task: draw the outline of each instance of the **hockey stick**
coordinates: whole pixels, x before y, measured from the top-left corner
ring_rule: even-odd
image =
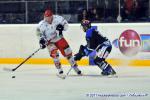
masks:
[[[16,67],[12,69],[7,68],[3,68],[3,70],[8,71],[15,71],[16,70],[29,59],[34,55],[40,50],[41,50],[41,47],[38,49],[27,58],[21,63]]]
[[[65,76],[64,79],[67,77],[72,69],[72,67],[71,67]]]

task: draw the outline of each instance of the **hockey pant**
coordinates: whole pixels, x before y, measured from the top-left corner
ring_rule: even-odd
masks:
[[[71,65],[72,66],[77,66],[77,65],[72,55],[72,51],[67,42],[64,38],[61,38],[61,39],[54,43],[49,44],[47,47],[49,51],[50,55],[54,60],[54,61],[56,68],[61,68],[61,63],[60,62],[58,49],[64,57],[66,57]]]

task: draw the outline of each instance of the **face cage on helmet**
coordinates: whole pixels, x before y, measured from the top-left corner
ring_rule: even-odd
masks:
[[[83,31],[85,32],[89,29],[88,28],[87,26],[82,26]]]
[[[84,32],[86,32],[90,27],[91,29],[91,24],[86,25],[82,24],[81,25]]]

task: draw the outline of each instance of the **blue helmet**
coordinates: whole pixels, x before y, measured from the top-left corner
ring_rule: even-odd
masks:
[[[81,25],[83,29],[84,33],[85,32],[90,28],[91,28],[91,22],[88,20],[82,20]]]

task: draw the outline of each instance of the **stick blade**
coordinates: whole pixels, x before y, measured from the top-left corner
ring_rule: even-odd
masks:
[[[14,69],[7,68],[3,68],[4,71],[7,71],[12,72],[13,70]]]

